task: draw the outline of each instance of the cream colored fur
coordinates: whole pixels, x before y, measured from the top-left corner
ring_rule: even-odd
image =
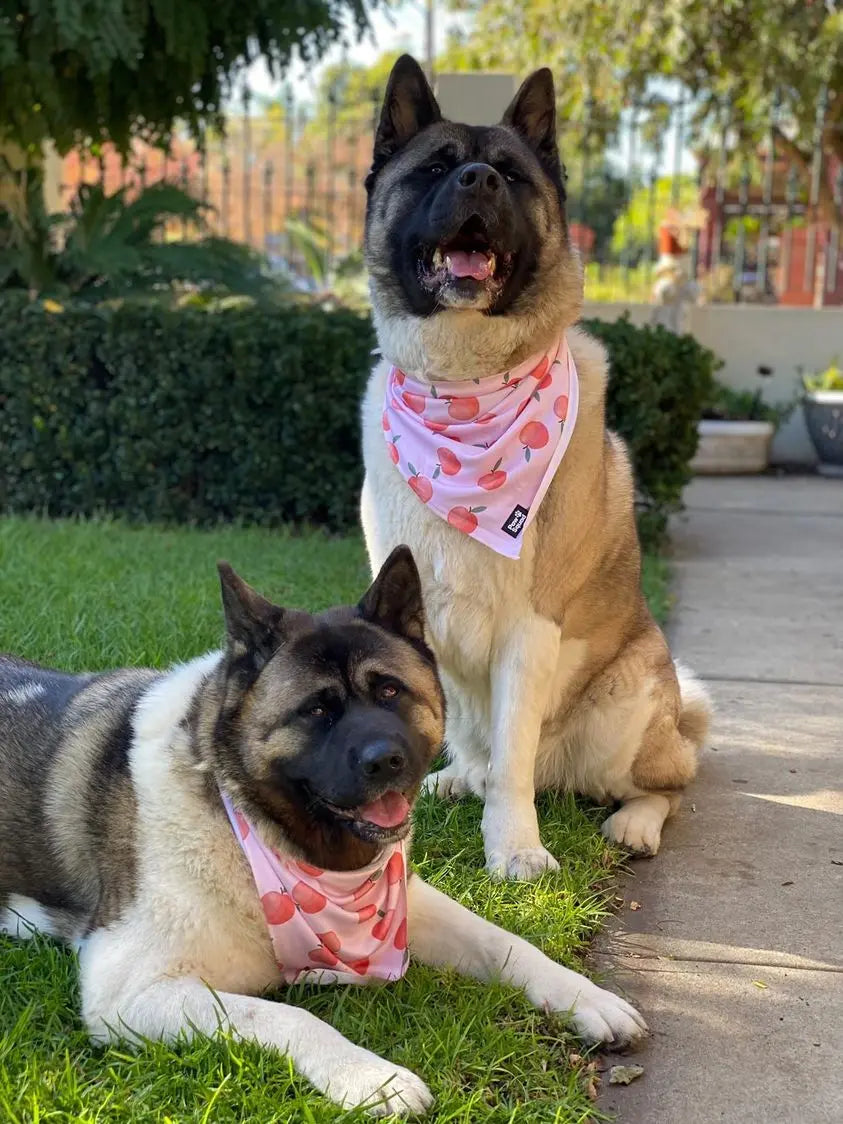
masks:
[[[181,1035],[212,1034],[221,1028],[289,1056],[297,1070],[334,1101],[347,1107],[364,1106],[375,1115],[422,1112],[432,1104],[432,1094],[419,1076],[349,1041],[329,1025],[304,1009],[259,997],[282,983],[252,876],[224,814],[210,816],[203,772],[191,755],[182,723],[202,679],[212,671],[221,656],[216,652],[180,667],[149,688],[138,707],[130,759],[137,809],[137,891],[121,920],[88,934],[59,932],[79,947],[83,1018],[94,1040],[104,1043],[137,1036],[172,1041]],[[523,988],[534,1005],[570,1018],[578,1032],[591,1041],[631,1041],[646,1033],[644,1021],[626,1002],[547,958],[532,945],[475,916],[413,875],[408,890],[411,953],[422,962],[452,968],[484,980],[496,978]],[[57,931],[48,910],[15,895],[0,914],[0,930],[27,937],[33,925],[47,932]]]
[[[647,610],[640,589],[640,555],[634,525],[632,476],[624,443],[604,429],[606,362],[601,345],[574,327],[567,333],[580,378],[580,412],[571,444],[534,522],[526,531],[520,560],[508,560],[453,528],[419,502],[387,455],[381,422],[384,383],[391,361],[415,371],[446,367],[451,378],[477,373],[463,362],[466,346],[474,338],[473,313],[454,313],[414,321],[403,345],[404,320],[394,321],[380,339],[385,358],[374,370],[363,404],[363,442],[366,476],[362,499],[362,520],[373,573],[398,542],[410,545],[422,578],[430,642],[438,659],[448,706],[446,735],[450,765],[427,781],[443,797],[473,792],[485,799],[483,829],[488,870],[499,877],[529,879],[558,864],[541,843],[534,801],[536,789],[561,787],[624,806],[603,825],[606,835],[639,853],[656,854],[665,818],[678,807],[680,789],[692,778],[708,721],[708,703],[703,687],[686,672],[680,685],[663,636]],[[435,363],[419,360],[419,350],[435,339]],[[511,366],[511,353],[502,351],[495,371]],[[447,356],[446,327],[451,333],[451,362]]]

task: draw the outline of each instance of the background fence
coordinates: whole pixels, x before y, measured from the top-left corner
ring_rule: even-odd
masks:
[[[736,123],[725,117],[718,135],[692,136],[694,107],[677,96],[628,110],[611,144],[586,119],[574,132],[559,139],[567,163],[572,236],[586,261],[587,295],[591,300],[649,299],[655,281],[673,262],[699,283],[708,300],[818,306],[843,304],[843,253],[839,226],[843,210],[843,163],[821,147],[825,105],[817,106],[817,137],[809,159],[796,160],[777,132],[775,116],[765,139],[753,151],[738,151]],[[363,181],[370,162],[372,130],[380,107],[380,90],[361,104],[341,105],[331,98],[316,106],[297,105],[290,93],[280,102],[256,105],[245,91],[242,111],[231,115],[226,137],[209,137],[202,151],[189,139],[176,136],[166,152],[138,144],[126,162],[107,146],[94,154],[71,153],[62,163],[62,200],[68,207],[81,182],[103,182],[108,193],[125,186],[130,192],[163,179],[180,184],[211,206],[210,223],[217,232],[265,251],[273,265],[307,285],[311,266],[290,226],[291,219],[306,225],[318,239],[326,271],[359,260],[365,205]],[[175,224],[167,234],[176,239],[185,233]]]

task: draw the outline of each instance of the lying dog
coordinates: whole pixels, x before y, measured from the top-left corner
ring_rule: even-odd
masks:
[[[393,68],[376,136],[368,189],[365,254],[382,361],[374,369],[363,405],[364,486],[361,518],[374,571],[397,543],[409,543],[421,573],[428,619],[428,640],[438,660],[448,705],[446,739],[451,763],[428,782],[443,796],[472,792],[485,799],[483,827],[488,870],[501,877],[532,878],[558,863],[541,845],[534,800],[536,789],[561,786],[622,807],[603,824],[606,836],[642,854],[656,854],[664,821],[677,808],[682,788],[692,779],[710,713],[702,685],[676,667],[641,594],[633,477],[624,443],[605,427],[606,356],[598,343],[573,326],[580,313],[583,279],[567,235],[564,175],[557,150],[554,88],[550,71],[540,70],[523,84],[499,127],[472,127],[445,122],[420,67],[406,55]]]
[[[403,976],[409,950],[423,962],[515,984],[540,1008],[570,1016],[578,1032],[591,1041],[629,1042],[645,1032],[643,1020],[627,1003],[548,959],[533,946],[479,918],[405,870],[412,804],[443,736],[444,704],[433,656],[425,644],[420,582],[411,553],[398,547],[358,606],[311,615],[277,607],[256,594],[224,564],[220,566],[228,646],[166,673],[137,669],[98,675],[68,675],[9,658],[0,659],[0,928],[24,937],[32,927],[74,943],[79,949],[83,1018],[94,1040],[107,1043],[129,1033],[168,1040],[224,1028],[286,1054],[316,1087],[341,1105],[369,1107],[374,1113],[424,1111],[433,1099],[422,1079],[352,1043],[306,1010],[255,996],[292,980],[363,982]]]

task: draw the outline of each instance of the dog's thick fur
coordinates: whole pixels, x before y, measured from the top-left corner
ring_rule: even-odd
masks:
[[[485,799],[483,826],[488,869],[499,877],[532,878],[558,863],[541,845],[534,801],[535,790],[559,786],[622,805],[604,824],[605,835],[638,853],[656,854],[664,821],[678,807],[682,788],[692,779],[710,715],[705,691],[691,675],[677,668],[640,592],[640,550],[634,520],[634,482],[625,445],[605,427],[606,356],[601,346],[574,325],[581,311],[581,270],[568,241],[563,173],[556,147],[554,93],[550,71],[539,71],[524,83],[500,126],[484,129],[444,122],[419,66],[405,56],[393,69],[375,144],[375,162],[368,181],[366,256],[382,360],[372,374],[363,405],[364,485],[361,517],[374,570],[399,541],[410,544],[420,570],[427,609],[429,642],[437,656],[448,702],[448,766],[428,780],[441,796],[473,792]],[[506,370],[546,349],[564,330],[581,380],[579,412],[572,441],[524,541],[519,561],[504,558],[450,526],[419,502],[387,455],[381,422],[385,379],[392,364],[421,379],[470,379]],[[499,260],[515,262],[498,282],[446,281],[437,287],[429,266],[433,250],[454,238],[470,214]],[[455,187],[465,166],[479,162],[500,172],[494,194],[466,199]]]
[[[362,821],[354,809],[396,786],[412,801],[444,735],[443,696],[432,655],[425,644],[420,582],[410,552],[402,546],[393,553],[358,606],[312,616],[275,607],[221,565],[227,647],[165,673],[141,670],[72,677],[11,658],[0,658],[0,930],[25,938],[35,929],[72,941],[79,950],[83,1018],[95,1042],[140,1036],[167,1040],[224,1029],[290,1056],[297,1069],[340,1105],[368,1107],[375,1113],[423,1111],[433,1098],[421,1078],[356,1045],[306,1010],[258,997],[282,982],[253,878],[221,803],[221,788],[281,854],[335,869],[355,869],[372,861],[385,843],[408,832],[409,822],[390,830]],[[485,979],[497,977],[521,987],[536,1006],[569,1016],[582,1035],[594,1041],[629,1041],[644,1033],[644,1023],[627,1003],[550,960],[527,942],[494,927],[412,875],[408,887],[410,949],[419,960]],[[403,770],[380,779],[358,763],[373,738],[397,747]]]

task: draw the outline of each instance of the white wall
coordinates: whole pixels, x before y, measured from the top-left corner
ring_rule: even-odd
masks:
[[[843,308],[816,309],[741,305],[701,305],[686,309],[687,330],[702,344],[716,353],[725,363],[717,378],[735,389],[762,389],[765,400],[775,402],[790,401],[799,390],[798,366],[807,371],[824,369],[834,359],[843,360]],[[816,456],[806,430],[801,408],[797,406],[790,418],[775,436],[772,452],[773,463],[810,465],[816,463]],[[589,304],[585,306],[584,315],[614,321],[628,310],[632,322],[639,325],[650,322],[653,306],[641,304]],[[757,373],[758,366],[767,366],[774,372],[770,377],[760,378]]]

